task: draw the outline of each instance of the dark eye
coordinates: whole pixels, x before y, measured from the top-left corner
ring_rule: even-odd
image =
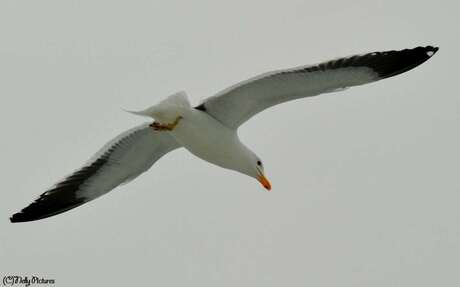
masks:
[[[258,160],[257,163],[258,166],[261,166],[262,164],[260,160]]]

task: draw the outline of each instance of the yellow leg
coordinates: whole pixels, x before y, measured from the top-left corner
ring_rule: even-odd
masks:
[[[173,123],[162,124],[157,122],[153,122],[150,126],[151,127],[158,131],[163,131],[167,130],[168,131],[172,131],[177,125],[182,118],[182,116],[178,116]]]

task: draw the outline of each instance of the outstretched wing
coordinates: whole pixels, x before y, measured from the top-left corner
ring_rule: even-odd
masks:
[[[196,108],[206,112],[227,126],[235,129],[254,115],[271,106],[288,101],[317,95],[324,93],[337,91],[348,87],[360,85],[397,75],[412,69],[426,61],[438,51],[437,47],[428,46],[396,51],[377,52],[337,59],[315,65],[299,67],[293,69],[276,71],[264,74],[240,83],[225,90],[207,99]]]
[[[168,133],[155,131],[146,124],[142,124],[121,134],[105,145],[86,165],[69,176],[41,195],[28,206],[10,218],[11,222],[20,222],[31,221],[46,218],[64,212],[96,198],[108,192],[119,185],[136,177],[148,169],[165,154],[181,146]]]

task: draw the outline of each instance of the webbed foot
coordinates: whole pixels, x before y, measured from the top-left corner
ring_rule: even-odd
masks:
[[[162,124],[155,121],[149,126],[151,127],[155,130],[160,131],[171,131],[176,127],[179,122],[183,117],[182,116],[178,116],[173,123]]]

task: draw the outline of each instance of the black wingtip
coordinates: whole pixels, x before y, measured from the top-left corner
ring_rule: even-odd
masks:
[[[406,49],[398,51],[392,51],[380,52],[368,54],[358,60],[357,62],[362,61],[362,66],[367,66],[377,73],[381,79],[395,76],[410,70],[420,65],[432,57],[439,49],[439,47],[429,46],[424,47],[420,46],[410,49]]]
[[[426,57],[425,61],[432,57],[439,49],[439,47],[431,46],[427,46],[423,47],[419,46],[419,47],[412,49],[413,50],[420,49],[425,53]]]
[[[25,218],[23,213],[19,212],[17,213],[16,213],[9,218],[11,223],[15,223],[31,221],[30,219]]]
[[[42,219],[56,215],[74,208],[88,201],[88,199],[78,195],[81,185],[89,178],[95,174],[106,164],[107,160],[106,156],[102,156],[91,164],[82,168],[66,178],[51,189],[41,195],[33,202],[19,212],[11,216],[10,219],[11,223],[33,221]]]
[[[372,70],[376,76],[376,80],[387,78],[401,74],[414,68],[420,65],[432,57],[439,49],[439,47],[429,46],[420,46],[410,49],[385,51],[381,52],[375,52],[338,59],[311,66],[301,69],[290,71],[285,71],[281,73],[285,74],[322,71],[353,67],[357,68],[366,67]]]
[[[430,57],[434,55],[435,52],[436,53],[439,49],[439,47],[431,46],[426,46],[425,48],[428,52],[430,51],[434,53],[430,55],[429,55]]]
[[[21,211],[14,214],[9,218],[11,223],[16,223],[32,221],[36,220],[39,218],[35,218],[31,217],[31,214],[25,213],[24,213],[22,209]]]
[[[42,195],[28,206],[23,209],[19,212],[14,214],[10,217],[10,222],[13,223],[25,222],[34,221],[50,217],[64,212],[74,208],[86,202],[84,198],[79,198],[69,197],[68,194],[62,193],[56,193],[49,196],[44,194]]]
[[[11,223],[17,223],[34,221],[45,218],[51,216],[51,215],[48,216],[40,215],[36,213],[34,213],[28,212],[27,208],[26,208],[22,210],[21,211],[14,214],[9,218]]]

